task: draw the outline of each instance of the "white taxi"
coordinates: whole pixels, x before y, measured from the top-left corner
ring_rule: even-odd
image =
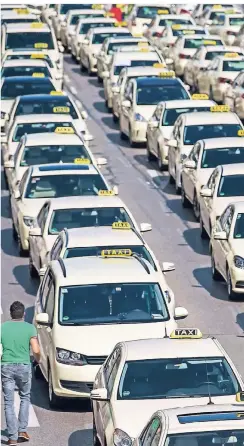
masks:
[[[23,176],[20,182],[15,185],[10,199],[13,223],[13,236],[18,242],[19,251],[20,255],[24,255],[28,251],[29,245],[29,231],[42,206],[48,198],[53,198],[66,197],[66,203],[72,197],[79,196],[77,197],[88,196],[93,197],[98,195],[99,191],[110,190],[108,183],[102,175],[94,165],[84,164],[62,164],[52,164],[33,166],[29,167]]]
[[[199,196],[201,189],[207,182],[214,169],[219,165],[242,163],[244,163],[244,142],[243,138],[237,137],[231,138],[216,138],[199,141],[195,144],[189,155],[183,162],[182,175],[182,181],[181,194],[183,207],[187,207],[191,202],[196,219],[199,219]]]
[[[144,36],[148,38],[152,43],[156,43],[162,36],[165,28],[168,25],[172,26],[173,25],[195,25],[194,19],[188,14],[181,15],[171,14],[168,13],[167,9],[161,6],[156,16],[152,20],[148,26],[149,27],[145,27]]]
[[[132,9],[130,13],[126,19],[127,21],[128,27],[134,36],[135,35],[140,33],[142,34],[147,28],[147,27],[159,12],[163,10],[166,14],[170,14],[170,7],[166,5],[159,4],[149,5],[145,5],[135,4]]]
[[[131,80],[125,92],[125,99],[122,103],[120,118],[120,132],[122,140],[129,137],[130,145],[132,146],[136,143],[145,143],[147,139],[146,137],[148,121],[153,114],[157,105],[160,101],[167,100],[187,99],[191,97],[180,79],[175,78],[174,72],[170,71],[162,71],[159,76],[149,78],[143,77]]]
[[[55,8],[51,16],[51,20],[52,20],[51,26],[55,32],[56,38],[60,40],[61,36],[60,35],[62,22],[65,21],[66,15],[68,11],[72,10],[77,9],[78,4],[71,4],[69,3],[63,4],[57,3],[59,4],[55,4]],[[87,5],[89,4],[84,5],[80,4],[79,7],[84,9],[86,8],[90,8],[94,5]]]
[[[1,50],[3,55],[5,51],[10,50],[14,51],[19,49],[26,50],[31,49],[33,52],[33,49],[42,49],[46,50],[51,59],[56,63],[59,70],[63,71],[63,59],[62,48],[60,48],[57,42],[53,29],[46,24],[37,22],[31,22],[33,23],[9,24],[3,25],[2,30],[2,43]]]
[[[209,65],[206,71],[202,74],[201,78],[198,78],[198,83],[202,84],[201,88],[205,93],[210,95],[216,102],[222,102],[226,91],[230,83],[234,80],[236,76],[240,71],[244,70],[244,56],[240,56],[236,53],[227,53],[222,56],[217,56]]]
[[[155,412],[145,426],[142,432],[138,435],[134,441],[127,442],[127,446],[146,446],[148,441],[152,441],[151,445],[162,446],[197,446],[203,444],[220,444],[224,440],[228,444],[241,444],[244,438],[243,419],[243,409],[244,405],[238,404],[213,405],[209,404],[202,406],[193,406],[189,407],[164,410],[159,410]]]
[[[159,63],[154,65],[153,67],[132,67],[130,66],[122,69],[121,71],[116,85],[112,87],[112,94],[113,94],[112,98],[113,118],[114,122],[117,122],[121,113],[122,103],[124,99],[124,94],[131,79],[135,79],[139,77],[155,77],[159,75],[164,67],[164,64]]]
[[[155,271],[149,262],[139,257],[128,256],[119,252],[113,256],[105,249],[101,256],[93,257],[62,259],[50,262],[40,286],[35,303],[35,312],[33,321],[37,328],[42,357],[40,368],[49,385],[49,402],[51,406],[57,406],[61,397],[89,398],[95,377],[100,365],[104,362],[117,342],[138,338],[161,337],[165,330],[170,332],[177,327],[177,320],[185,318],[188,314],[185,308],[177,307],[173,310],[169,306],[163,292],[162,274]]]
[[[242,72],[237,75],[237,76],[230,85],[228,85],[226,90],[225,91],[223,101],[225,104],[229,106],[232,111],[236,112],[240,119],[244,121],[244,69]]]
[[[244,14],[239,13],[237,14],[233,13],[235,14],[226,14],[224,17],[224,21],[221,27],[220,28],[218,33],[222,38],[227,45],[233,45],[236,37],[240,31],[241,27],[244,23]]]
[[[127,51],[119,52],[115,53],[112,59],[109,67],[109,71],[104,71],[102,74],[104,85],[104,93],[106,104],[109,110],[112,108],[113,98],[113,93],[112,88],[116,86],[121,70],[126,67],[136,67],[140,66],[145,67],[152,67],[158,64],[162,64],[162,67],[167,67],[163,62],[162,58],[157,51],[153,50],[151,52],[150,47],[141,42],[135,47],[136,51],[131,51],[131,46],[129,46]]]
[[[244,294],[244,289],[244,197],[242,201],[229,204],[224,211],[218,220],[213,230],[210,242],[210,246],[212,270],[213,279],[216,280],[223,278],[227,283],[228,295],[229,299],[233,299]]]
[[[215,338],[204,338],[198,329],[176,329],[172,332],[168,331],[163,339],[162,334],[159,339],[141,339],[121,342],[117,344],[97,374],[91,394],[94,417],[94,435],[102,446],[123,444],[132,445],[131,441],[144,427],[152,413],[160,408],[165,409],[207,404],[210,397],[213,404],[230,404],[235,402],[236,393],[244,389],[244,384],[232,361],[219,343]],[[125,416],[132,413],[136,413],[137,417]],[[142,443],[146,446],[150,445],[150,441]]]
[[[244,181],[244,163],[238,163],[240,164],[235,164],[219,166],[214,170],[206,185],[202,187],[199,198],[200,212],[200,233],[202,238],[211,237],[212,230],[216,222],[228,204],[237,202],[244,199],[244,191],[243,187]]]
[[[196,20],[198,24],[203,26],[207,26],[211,34],[213,33],[217,33],[218,34],[222,27],[223,27],[225,23],[225,19],[226,15],[233,14],[238,13],[236,14],[241,14],[241,8],[237,6],[234,7],[230,5],[220,5],[216,4],[218,5],[212,5],[204,10],[202,14],[200,14]]]
[[[242,131],[243,127],[240,120],[236,114],[229,112],[229,107],[221,105],[223,106],[212,106],[210,112],[188,113],[183,114],[176,120],[172,134],[172,138],[168,143],[168,168],[171,183],[175,183],[177,193],[180,193],[181,187],[181,181],[182,163],[189,155],[195,143],[199,140],[212,138],[233,137],[239,136],[237,131]]]
[[[20,23],[21,22],[23,23],[40,22],[40,20],[38,16],[29,12],[28,9],[21,9],[9,11],[1,11],[1,25],[4,24]]]
[[[208,95],[194,94],[191,99],[181,100],[171,100],[159,103],[156,108],[154,113],[148,122],[147,133],[147,155],[148,161],[153,161],[156,156],[159,170],[163,170],[168,164],[168,142],[171,137],[175,122],[180,114],[185,113],[205,112],[210,110],[211,106],[216,104],[212,101],[208,100]]]
[[[194,55],[198,49],[202,46],[216,46],[223,45],[223,43],[219,36],[184,35],[186,36],[180,36],[177,40],[172,48],[172,52],[170,54],[174,62],[174,68],[177,76],[183,76],[185,68],[188,62]]]
[[[106,38],[111,37],[115,37],[119,36],[123,37],[127,37],[132,36],[128,29],[118,26],[118,27],[114,25],[120,22],[115,23],[115,19],[107,19],[110,23],[110,27],[106,26],[91,28],[88,32],[85,38],[81,43],[80,48],[80,60],[81,70],[87,69],[89,74],[96,73],[97,71],[97,58],[100,51],[103,43]]]

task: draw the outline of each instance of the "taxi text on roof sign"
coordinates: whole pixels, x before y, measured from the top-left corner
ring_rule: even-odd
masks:
[[[138,47],[148,47],[148,42],[146,41],[144,42],[143,40],[142,42],[138,42],[137,46],[138,44]]]
[[[236,401],[239,402],[244,402],[244,392],[242,391],[236,394]]]
[[[169,14],[169,10],[167,9],[159,9],[157,12],[157,14],[161,15],[162,14]]]
[[[203,40],[203,45],[216,45],[216,41],[212,40]]]
[[[127,22],[123,21],[125,22],[115,22],[114,25],[116,27],[126,27],[127,26]]]
[[[110,12],[106,12],[105,15],[107,17],[114,17],[114,13]]]
[[[31,28],[43,28],[44,24],[40,22],[35,22],[31,23]]]
[[[81,158],[75,158],[74,161],[75,164],[82,164],[89,165],[91,163],[89,159]]]
[[[39,49],[43,49],[48,48],[48,44],[43,42],[38,42],[34,44],[34,47],[38,49],[39,47]]]
[[[236,53],[232,52],[234,53],[226,53],[225,52],[224,57],[229,58],[235,58],[240,56],[238,55],[240,54]]]
[[[174,24],[174,26],[173,24],[171,28],[174,30],[178,30],[182,29],[182,25],[178,24]]]
[[[244,129],[240,129],[241,130],[238,130],[237,134],[239,135],[237,136],[242,136],[243,138],[244,134]]]
[[[209,98],[210,97],[206,94],[193,94],[191,98],[191,99],[196,100],[208,100]]]
[[[61,91],[56,91],[54,90],[50,92],[50,95],[63,95],[63,92]]]
[[[18,14],[29,14],[29,10],[26,8],[15,8],[12,10]]]
[[[159,73],[159,77],[166,78],[171,78],[175,77],[175,72],[173,71],[164,71],[166,72],[161,72]]]
[[[92,9],[96,9],[100,10],[103,9],[103,5],[99,4],[93,4],[92,7]]]
[[[198,339],[202,338],[202,334],[199,329],[195,328],[178,328],[173,331],[170,336],[171,339]]]
[[[126,256],[130,256],[132,255],[132,251],[129,249],[106,249],[101,251],[101,256],[106,257],[115,257]]]
[[[73,128],[71,127],[58,127],[55,129],[55,133],[60,134],[73,134],[75,133]]]
[[[36,54],[31,54],[31,59],[44,59],[45,58],[45,54],[41,53],[34,53]]]
[[[214,106],[211,106],[210,109],[211,112],[228,112],[230,111],[230,107],[227,105],[218,105]]]
[[[149,52],[149,51],[148,47],[143,47],[139,49],[141,50],[139,51],[144,52]]]
[[[112,229],[124,229],[126,230],[131,229],[131,225],[127,222],[114,222],[112,225]]]
[[[101,196],[111,196],[115,195],[114,191],[112,190],[99,190],[98,195]]]
[[[36,77],[41,78],[45,77],[45,74],[43,73],[34,72],[32,75],[32,77]]]
[[[68,113],[70,112],[70,108],[66,106],[56,106],[58,107],[53,107],[53,112],[56,113]]]
[[[164,68],[167,66],[165,64],[161,63],[154,63],[153,66],[155,68]]]

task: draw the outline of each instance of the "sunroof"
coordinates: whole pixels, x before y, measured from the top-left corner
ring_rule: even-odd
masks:
[[[243,423],[244,417],[244,412],[216,412],[212,413],[208,413],[194,414],[178,416],[178,419],[181,424],[186,424],[188,423],[201,422],[220,421],[235,420],[239,421],[240,419]]]

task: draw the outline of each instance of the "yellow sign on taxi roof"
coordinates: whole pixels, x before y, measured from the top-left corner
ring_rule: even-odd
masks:
[[[155,68],[164,68],[167,66],[165,64],[161,63],[154,63],[153,66]]]
[[[66,106],[55,106],[57,107],[53,107],[53,112],[56,113],[68,113],[70,112],[70,108]]]
[[[191,99],[196,100],[208,100],[209,98],[210,97],[206,94],[193,94],[191,97]]]
[[[171,28],[174,30],[178,30],[182,28],[182,25],[178,24],[173,24]]]
[[[106,12],[105,16],[108,17],[114,17],[114,13],[110,12]]]
[[[31,59],[43,59],[45,58],[45,54],[41,53],[33,53],[35,54],[31,54]]]
[[[103,5],[99,4],[93,4],[92,7],[92,9],[96,9],[100,10],[103,9]]]
[[[159,9],[157,12],[158,15],[165,14],[169,14],[169,10],[167,9]]]
[[[226,13],[224,14],[234,14],[238,12],[234,9],[230,9],[228,10],[223,11]]]
[[[239,131],[238,129],[237,135],[243,137],[244,135],[244,129],[240,129]]]
[[[114,222],[112,225],[112,229],[127,229],[125,230],[131,229],[131,225],[127,222]]]
[[[63,95],[63,92],[61,91],[56,91],[54,90],[50,92],[50,95]]]
[[[226,53],[225,52],[224,57],[229,58],[234,58],[239,57],[239,54],[234,52],[233,53],[229,52],[231,53]]]
[[[210,109],[211,112],[228,112],[230,111],[230,107],[227,105],[214,105],[216,106],[211,106]]]
[[[87,165],[91,164],[91,161],[89,159],[81,158],[75,158],[74,161],[75,164]]]
[[[203,45],[216,45],[216,41],[212,40],[203,40]]]
[[[195,34],[195,30],[183,30],[182,33],[185,34]]]
[[[202,334],[200,330],[196,328],[177,328],[170,334],[170,338],[173,339],[200,339],[202,338]]]
[[[218,4],[220,5],[213,5],[213,9],[221,9],[222,7],[222,5]]]
[[[32,75],[32,77],[36,77],[41,78],[45,77],[45,74],[43,73],[38,72],[34,72]]]
[[[101,256],[104,257],[113,257],[130,256],[132,255],[132,251],[129,249],[124,249],[120,248],[122,249],[106,249],[101,251]]]
[[[38,42],[34,44],[34,47],[38,49],[44,49],[48,48],[48,44],[43,42]]]
[[[159,73],[159,77],[166,78],[171,78],[175,77],[175,72],[173,71],[164,71],[166,72],[161,72]]]
[[[30,26],[32,27],[30,28],[43,28],[44,24],[41,22],[32,22]]]
[[[141,50],[139,51],[144,52],[149,52],[149,48],[147,47],[143,47],[139,49]]]
[[[98,195],[101,196],[111,196],[115,195],[114,191],[112,190],[99,190]]]
[[[146,41],[140,41],[137,43],[138,47],[148,47],[148,42]]]
[[[29,10],[26,8],[14,8],[13,11],[14,11],[18,14],[29,14]]]
[[[73,128],[71,127],[58,127],[55,129],[55,133],[60,134],[73,134],[75,133]]]
[[[133,33],[133,37],[137,38],[138,37],[139,38],[143,36],[143,34],[141,33]]]

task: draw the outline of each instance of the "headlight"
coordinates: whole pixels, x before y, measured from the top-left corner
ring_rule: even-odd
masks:
[[[137,113],[134,114],[134,119],[135,121],[146,122],[146,120],[141,114]]]
[[[1,119],[4,119],[6,114],[5,112],[1,111]]]
[[[33,217],[25,216],[24,215],[23,220],[25,225],[29,227],[33,226],[34,222],[34,218]]]
[[[132,440],[129,436],[128,434],[123,431],[119,429],[115,429],[113,436],[113,441],[115,446],[132,446]]]
[[[68,365],[71,365],[82,366],[87,364],[86,360],[82,354],[63,349],[59,348],[56,348],[56,358],[57,362]]]
[[[239,268],[244,269],[244,258],[240,256],[236,255],[235,257],[234,255],[234,261],[235,267]]]

